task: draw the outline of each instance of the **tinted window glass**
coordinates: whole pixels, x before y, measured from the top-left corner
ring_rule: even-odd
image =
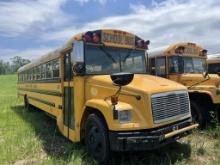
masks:
[[[106,47],[90,45],[86,45],[86,73],[91,74],[109,74],[119,72],[143,73],[146,73],[145,54],[146,53],[142,50],[135,50],[131,49],[119,48]]]
[[[150,61],[149,66],[150,64],[150,73],[154,75],[156,74],[155,69],[155,58],[152,58],[148,61]]]
[[[182,59],[183,63],[183,67],[184,69],[183,68],[184,73],[202,73],[206,71],[206,60],[201,58],[185,57],[182,58],[183,60]]]
[[[219,72],[220,72],[220,64],[209,64],[208,67],[208,72],[211,73],[215,74]]]
[[[160,57],[156,58],[156,75],[161,76],[165,76],[166,74],[166,64],[165,59],[167,58],[163,57]]]
[[[37,80],[41,79],[41,67],[39,66],[37,66],[37,67],[36,71],[37,69],[36,74],[36,78]]]
[[[57,59],[52,62],[53,66],[52,65],[53,71],[53,76],[54,78],[58,78],[60,76],[59,73],[60,69],[59,71],[60,65],[59,60]]]
[[[46,65],[46,78],[52,78],[52,66],[51,62],[48,62]]]
[[[172,56],[174,57],[169,57],[168,60],[168,65],[169,73],[179,73],[180,72],[179,68],[179,64],[178,60],[179,62],[178,56]]]
[[[41,67],[41,79],[45,79],[46,77],[46,64],[42,64]]]

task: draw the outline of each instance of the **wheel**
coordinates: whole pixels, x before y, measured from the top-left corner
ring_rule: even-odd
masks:
[[[192,100],[190,102],[191,106],[191,110],[192,118],[193,123],[198,123],[200,128],[205,128],[207,125],[208,120],[209,116],[208,112],[207,111],[202,104]]]
[[[87,150],[88,153],[93,157],[101,164],[107,164],[108,160],[109,162],[110,153],[109,142],[107,129],[104,122],[101,119],[98,115],[94,114],[90,114],[87,119],[85,125],[85,142]]]
[[[25,95],[24,98],[24,107],[28,109],[30,106],[29,101],[28,103],[27,95]]]

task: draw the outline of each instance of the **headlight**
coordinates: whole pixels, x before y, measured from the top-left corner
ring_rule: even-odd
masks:
[[[130,122],[131,120],[131,110],[121,110],[123,111],[118,111],[118,119],[120,123]]]

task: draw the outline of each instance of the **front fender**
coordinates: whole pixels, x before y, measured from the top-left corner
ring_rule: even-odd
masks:
[[[202,93],[207,95],[211,98],[212,102],[212,103],[217,104],[219,104],[220,102],[220,95],[217,95],[216,93],[217,91],[215,87],[198,87],[194,88],[190,90],[189,89],[189,93]]]
[[[99,111],[104,117],[109,130],[115,131],[126,130],[134,130],[141,126],[140,125],[136,123],[130,122],[132,123],[120,123],[116,118],[114,121],[113,116],[113,114],[112,105],[110,100],[98,99],[90,99],[92,100],[88,100],[85,105],[86,106],[85,108],[86,110],[86,107],[90,107],[95,109]],[[129,104],[122,102],[118,102],[118,105],[117,103],[116,108],[118,111],[123,110],[132,109],[132,106]]]

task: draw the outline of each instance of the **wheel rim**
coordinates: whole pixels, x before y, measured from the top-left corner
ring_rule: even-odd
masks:
[[[103,141],[102,134],[99,128],[94,124],[90,127],[88,135],[88,145],[90,152],[91,150],[90,154],[91,153],[96,157],[100,157],[100,155],[102,155],[104,151],[103,150]]]

